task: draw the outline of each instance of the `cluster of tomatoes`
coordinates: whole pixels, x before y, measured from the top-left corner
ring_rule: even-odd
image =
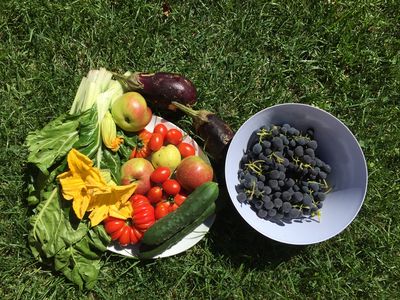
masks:
[[[130,158],[145,158],[149,156],[153,152],[157,151],[165,144],[171,144],[176,145],[182,157],[184,158],[191,155],[195,155],[195,151],[194,147],[190,144],[183,141],[183,135],[181,131],[177,129],[173,128],[168,129],[164,124],[160,123],[154,127],[153,133],[145,129],[141,130],[138,135],[139,140],[137,146],[132,151]]]
[[[175,210],[184,202],[188,195],[182,188],[179,182],[171,177],[171,170],[167,167],[160,166],[153,171],[150,176],[151,187],[145,195],[137,194],[132,195],[130,199],[133,211],[131,219],[127,220],[112,217],[108,217],[104,222],[104,227],[106,231],[111,237],[112,240],[117,240],[121,246],[126,246],[130,244],[137,244],[142,238],[145,231],[153,225],[155,221],[167,215]],[[184,158],[195,154],[195,149],[191,144],[183,142],[183,137],[182,132],[174,128],[168,129],[165,125],[160,123],[155,126],[153,132],[144,129],[139,132],[138,137],[139,139],[137,147],[133,149],[130,158],[146,158],[153,152],[157,151],[165,144],[172,144],[177,147],[183,159]]]

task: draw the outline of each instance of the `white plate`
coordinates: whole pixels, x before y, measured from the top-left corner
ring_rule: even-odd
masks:
[[[213,223],[215,219],[215,215],[212,215],[200,225],[190,233],[186,236],[179,242],[153,258],[159,258],[166,257],[178,254],[187,250],[192,247],[200,241],[205,235],[209,230]],[[183,141],[189,143],[194,147],[196,151],[196,155],[200,156],[208,162],[209,162],[207,157],[202,150],[194,140],[180,128],[174,124],[160,117],[153,115],[152,119],[148,125],[144,128],[152,132],[155,126],[160,123],[163,123],[168,129],[173,128],[180,130],[184,135]],[[125,247],[121,247],[118,242],[114,242],[107,247],[109,251],[120,254],[125,256],[134,257],[138,255],[139,245],[130,245]]]

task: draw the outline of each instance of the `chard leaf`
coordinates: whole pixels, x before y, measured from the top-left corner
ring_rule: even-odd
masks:
[[[79,129],[78,127],[79,134],[79,138],[77,142],[72,146],[82,153],[87,156],[94,161],[99,165],[100,158],[98,152],[102,143],[100,132],[100,127],[98,121],[98,115],[96,106],[93,106],[92,108],[84,113],[83,114],[79,121]]]
[[[35,209],[35,214],[29,219],[30,231],[28,235],[29,246],[34,256],[40,261],[54,261],[54,266],[56,270],[61,272],[70,280],[76,284],[81,288],[92,288],[97,279],[100,268],[100,256],[106,249],[110,239],[104,230],[103,226],[99,225],[93,228],[89,228],[87,221],[79,221],[71,211],[70,203],[64,200],[60,194],[57,186],[51,186],[53,188],[40,194],[43,198]]]
[[[121,160],[118,154],[113,152],[108,149],[104,149],[102,153],[101,168],[102,169],[107,169],[110,171],[112,179],[115,183],[120,184],[120,174]]]
[[[61,115],[60,117],[50,122],[43,128],[29,133],[26,139],[26,143],[29,151],[28,162],[34,164],[45,174],[49,173],[48,169],[57,161],[65,156],[75,143],[78,141],[79,137],[77,129],[79,125],[79,116],[73,116]]]

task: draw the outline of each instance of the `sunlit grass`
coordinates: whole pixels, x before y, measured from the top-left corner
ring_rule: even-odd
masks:
[[[285,299],[344,299],[353,298],[394,299],[399,297],[400,259],[399,199],[400,123],[400,45],[398,15],[400,4],[396,1],[170,1],[171,11],[169,18],[162,14],[162,1],[37,1],[4,0],[0,4],[0,185],[0,298],[5,299],[73,299],[87,297],[91,299],[153,298],[202,299],[280,298]],[[28,132],[40,128],[50,120],[69,109],[80,80],[90,69],[103,66],[116,71],[168,71],[182,73],[195,83],[200,100],[196,107],[215,111],[236,130],[254,112],[277,103],[297,102],[315,105],[339,117],[353,132],[361,143],[369,168],[369,188],[365,203],[358,217],[342,234],[326,242],[308,247],[290,247],[267,240],[251,230],[237,215],[226,196],[221,198],[225,205],[207,237],[184,254],[146,264],[107,253],[98,283],[92,291],[80,291],[59,274],[34,260],[27,245],[27,215],[24,190],[26,149],[22,145]],[[177,123],[191,133],[188,118]]]

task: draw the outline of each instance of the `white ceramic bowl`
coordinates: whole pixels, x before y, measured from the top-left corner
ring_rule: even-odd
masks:
[[[342,232],[356,217],[363,203],[366,194],[368,177],[366,162],[362,151],[356,139],[349,129],[338,119],[324,110],[304,104],[289,103],[273,106],[260,111],[247,120],[239,129],[232,140],[227,153],[225,169],[225,175],[228,192],[235,207],[247,223],[256,230],[267,237],[286,244],[301,245],[313,244],[327,240]],[[248,141],[253,132],[266,124],[281,125],[287,123],[302,131],[312,127],[315,131],[314,138],[318,141],[317,156],[330,165],[332,170],[328,178],[329,183],[334,189],[328,193],[321,211],[321,218],[316,217],[283,224],[278,224],[258,217],[248,204],[242,204],[236,199],[237,193],[235,186],[239,184],[238,177],[239,163],[246,149]]]

